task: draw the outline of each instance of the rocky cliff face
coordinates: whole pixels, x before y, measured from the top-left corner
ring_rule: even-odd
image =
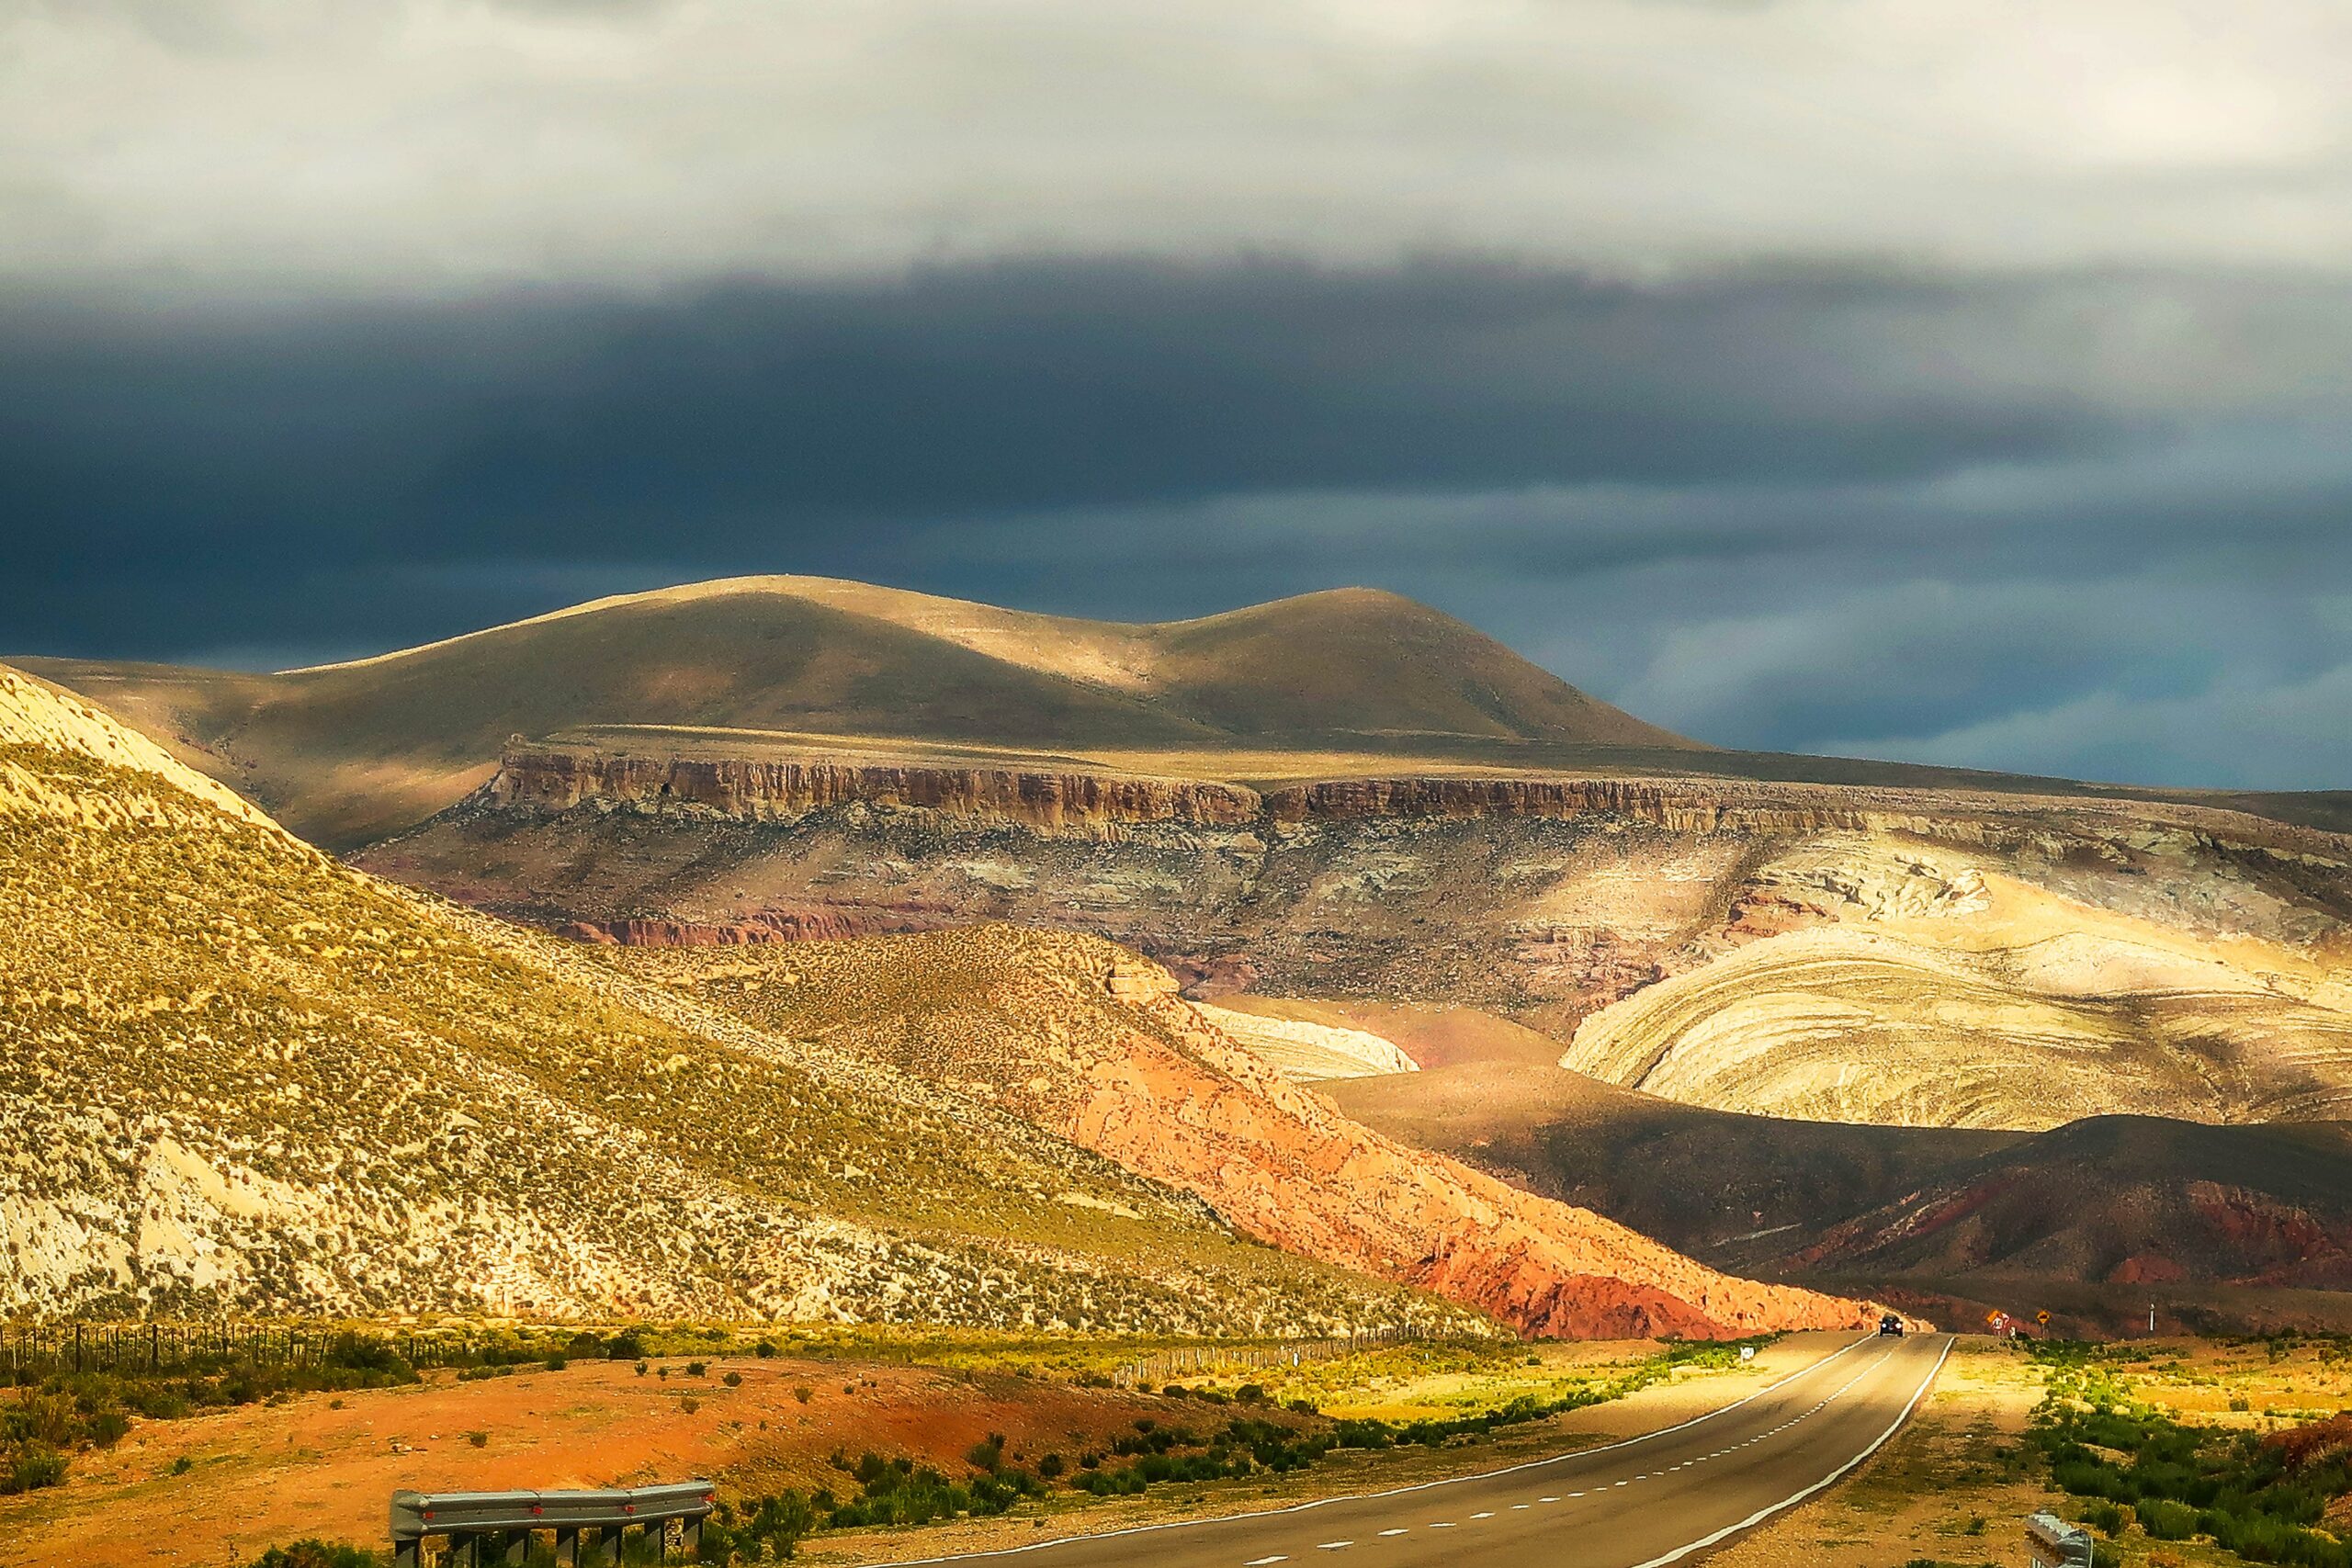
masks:
[[[2094,1108],[2208,1114],[2336,1115],[2352,1076],[2352,840],[2179,802],[1687,778],[1394,776],[1265,786],[895,768],[812,759],[696,774],[683,761],[631,761],[577,749],[517,748],[498,784],[470,804],[361,857],[367,868],[518,918],[630,942],[734,944],[995,919],[1103,935],[1165,963],[1201,999],[1244,987],[1266,996],[1469,1005],[1581,1045],[1571,1066],[1632,1087],[1727,1109],[1858,1120],[2027,1128]],[[2228,1063],[2215,1095],[2183,1100],[2173,1088]],[[1951,1069],[1969,1061],[2018,1064],[1993,1076]]]
[[[1076,773],[876,764],[847,761],[632,756],[581,748],[509,748],[482,798],[493,809],[548,815],[580,809],[764,822],[793,819],[820,809],[852,803],[934,812],[949,817],[1012,823],[1047,832],[1107,832],[1135,823],[1240,824],[1256,818],[1261,805],[1255,792],[1237,785]]]
[[[1103,942],[999,926],[743,954],[642,953],[625,955],[631,971],[786,1034],[811,1033],[1005,1110],[1138,1173],[1201,1197],[1236,1228],[1283,1249],[1433,1291],[1541,1337],[1727,1336],[1779,1328],[1859,1326],[1875,1319],[1866,1303],[1724,1277],[1592,1213],[1524,1193],[1445,1157],[1398,1145],[1341,1117],[1326,1099],[1288,1081],[1178,997],[1172,976]]]
[[[711,821],[777,824],[850,804],[936,814],[975,825],[1012,824],[1048,833],[1102,833],[1142,823],[1277,829],[1374,820],[1611,818],[1679,834],[1789,838],[1837,831],[1901,834],[1942,843],[2061,853],[2113,834],[2143,850],[2170,841],[2341,872],[2352,863],[2352,846],[2340,835],[2200,806],[1990,793],[1939,792],[1727,780],[1426,775],[1336,778],[1257,791],[1239,784],[1082,772],[864,762],[851,758],[637,755],[588,746],[514,744],[471,807],[542,818],[584,809]]]

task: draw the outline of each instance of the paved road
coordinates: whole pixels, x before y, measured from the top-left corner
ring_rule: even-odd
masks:
[[[1793,1375],[1706,1416],[1642,1437],[1482,1475],[1235,1517],[1059,1540],[998,1552],[922,1560],[938,1562],[1013,1559],[1038,1568],[1510,1568],[1557,1563],[1563,1568],[1657,1568],[1691,1560],[1832,1484],[1893,1436],[1927,1393],[1951,1346],[1947,1336],[1887,1338],[1860,1337]]]

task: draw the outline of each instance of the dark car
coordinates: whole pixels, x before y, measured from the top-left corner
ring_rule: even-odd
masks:
[[[1881,1336],[1902,1337],[1905,1331],[1902,1319],[1896,1314],[1890,1313],[1883,1315],[1878,1331]]]

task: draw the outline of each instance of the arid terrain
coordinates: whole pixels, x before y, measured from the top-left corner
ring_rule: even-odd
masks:
[[[0,962],[0,1066],[12,1114],[1,1190],[7,1313],[371,1313],[427,1309],[880,1318],[1177,1328],[1447,1319],[1451,1308],[1235,1238],[1202,1204],[981,1105],[816,1046],[797,1047],[633,985],[575,948],[434,904],[339,866],[67,696],[0,671],[0,886],[16,918]]]
[[[101,701],[128,721],[162,735],[308,838],[341,850],[415,822],[488,778],[506,739],[605,723],[847,734],[1046,748],[1105,745],[1187,749],[1316,737],[1380,749],[1411,737],[1690,749],[1690,743],[1589,698],[1462,624],[1392,595],[1353,590],[1306,596],[1194,621],[1140,626],[1031,615],[851,582],[777,576],[730,580],[605,601],[378,659],[269,676],[31,659],[24,667]]]
[[[1169,1485],[1124,1501],[1030,1481],[956,1524],[809,1538],[814,1560],[840,1563],[1015,1542],[1045,1521],[1159,1518],[1541,1451],[1661,1412],[1675,1353],[1519,1348],[1526,1340],[1723,1337],[2043,1314],[2053,1335],[2262,1331],[2352,1328],[2352,847],[2331,799],[2168,792],[1708,750],[1591,700],[1456,623],[1386,595],[1340,592],[1158,627],[1072,622],[813,580],[753,579],[626,598],[366,661],[269,676],[62,662],[0,673],[0,885],[20,932],[0,949],[0,1078],[13,1108],[0,1179],[6,1318],[257,1317],[941,1325],[1051,1337],[1060,1350],[888,1361],[836,1353],[584,1363],[257,1404],[62,1441],[72,1462],[0,1514],[58,1563],[121,1555],[206,1472],[281,1497],[262,1533],[368,1539],[390,1483],[610,1483],[706,1470],[742,1504],[847,1489],[859,1445],[1001,1493],[1023,1463],[1141,1444],[1180,1398],[1148,1392],[1183,1359],[1100,1362],[1133,1337],[1405,1336],[1400,1348],[1185,1381],[1250,1397]],[[1733,1548],[1730,1562],[1993,1560],[1988,1521],[2053,1495],[2029,1417],[2057,1365],[1980,1341],[1858,1482]],[[1460,1422],[1408,1455],[1330,1448],[1331,1422]],[[110,1430],[108,1395],[49,1389],[10,1407],[71,1434]],[[190,1562],[258,1548],[198,1511]],[[9,1427],[7,1464],[35,1475],[51,1449]]]
[[[1728,1265],[1787,1278],[1903,1281],[1916,1302],[1973,1300],[1970,1278],[2259,1288],[2337,1278],[2346,1216],[2327,1181],[2300,1181],[2252,1126],[2296,1122],[2308,1157],[2329,1159],[2352,1089],[2352,847],[2328,798],[2156,791],[1698,749],[1591,701],[1457,624],[1387,595],[1339,592],[1161,627],[1069,621],[812,579],[745,579],[619,599],[349,665],[264,677],[82,664],[43,666],[379,876],[578,942],[635,949],[741,949],[1004,923],[1110,940],[1168,969],[1207,1027],[1396,1138]],[[2094,1197],[2060,1220],[2040,1196],[2064,1186]],[[2201,1141],[2164,1127],[2181,1120],[2225,1130]]]
[[[6,673],[7,845],[0,883],[29,924],[0,969],[0,1038],[20,1117],[6,1200],[14,1312],[374,1312],[451,1307],[556,1316],[604,1312],[1286,1333],[1407,1321],[1455,1330],[1501,1322],[1538,1335],[1736,1333],[1870,1322],[1867,1303],[1729,1280],[1590,1213],[1510,1189],[1444,1157],[1386,1143],[1288,1083],[1177,997],[1173,977],[1107,942],[1003,929],[744,953],[718,970],[662,951],[636,964],[428,902],[332,863],[68,696]]]
[[[1069,1473],[1136,1434],[1136,1421],[1203,1434],[1238,1416],[1305,1435],[1346,1419],[1445,1419],[1608,1386],[1634,1373],[1634,1392],[1471,1442],[1397,1452],[1335,1452],[1306,1471],[1151,1489],[1140,1495],[1099,1499],[1064,1486],[1007,1516],[910,1530],[835,1532],[811,1538],[800,1555],[818,1563],[844,1563],[1032,1540],[1041,1527],[1061,1533],[1227,1511],[1374,1480],[1389,1484],[1484,1467],[1668,1424],[1784,1372],[1819,1350],[1812,1337],[1797,1337],[1747,1366],[1657,1368],[1660,1346],[1623,1342],[1551,1346],[1535,1354],[1442,1346],[1347,1357],[1272,1382],[1273,1405],[1221,1405],[1072,1381],[1055,1348],[1013,1344],[930,1363],[876,1359],[847,1345],[826,1355],[653,1357],[643,1373],[628,1361],[594,1360],[474,1382],[432,1373],[421,1384],[251,1405],[137,1426],[120,1444],[80,1465],[64,1486],[0,1500],[0,1553],[24,1568],[83,1568],[136,1562],[242,1563],[266,1543],[305,1538],[369,1541],[381,1530],[383,1501],[395,1487],[600,1485],[691,1473],[712,1477],[729,1496],[763,1496],[786,1488],[856,1490],[834,1459],[873,1450],[963,1474],[972,1447],[997,1434],[1009,1461],[1033,1469],[1057,1454]],[[1178,1386],[1233,1391],[1246,1376],[1192,1376]],[[1309,1418],[1283,1406],[1308,1396],[1322,1413]]]
[[[1198,1195],[1237,1229],[1268,1243],[1465,1301],[1530,1335],[1614,1337],[1663,1332],[1717,1338],[1768,1328],[1861,1326],[1875,1321],[1875,1309],[1800,1292],[1770,1292],[1702,1269],[1600,1216],[1522,1192],[1450,1160],[1390,1142],[1337,1115],[1325,1099],[1295,1086],[1178,996],[1172,976],[1098,940],[995,927],[791,946],[765,944],[736,949],[615,949],[631,973],[790,1039],[814,1038],[998,1107],[1147,1177]]]

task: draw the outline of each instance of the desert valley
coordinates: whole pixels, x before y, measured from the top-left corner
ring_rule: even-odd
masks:
[[[1592,700],[1463,625],[1397,597],[1350,590],[1167,626],[1069,621],[821,579],[736,579],[615,600],[357,662],[266,675],[19,657],[0,674],[0,1060],[9,1108],[1,1233],[17,1393],[0,1531],[13,1562],[126,1551],[196,1467],[284,1491],[271,1530],[367,1543],[383,1498],[353,1480],[461,1484],[467,1454],[354,1427],[474,1428],[487,1484],[621,1484],[711,1467],[747,1549],[923,1554],[922,1520],[1103,1512],[1177,1517],[1300,1487],[1353,1450],[1419,1442],[1423,1476],[1587,1440],[1759,1366],[1687,1347],[1826,1343],[1882,1324],[1979,1332],[1997,1314],[2052,1341],[2352,1332],[2352,811],[2341,795],[2210,794],[1710,749]],[[2013,1432],[1987,1476],[2024,1485],[2025,1405],[2071,1371],[1984,1343],[1950,1384],[1974,1425],[1923,1413],[1905,1453]],[[254,1325],[170,1366],[132,1325]],[[224,1517],[180,1562],[269,1547]],[[332,1325],[346,1348],[302,1359],[300,1325]],[[1125,1451],[1175,1456],[1099,1487]],[[587,1397],[579,1358],[625,1375]]]

